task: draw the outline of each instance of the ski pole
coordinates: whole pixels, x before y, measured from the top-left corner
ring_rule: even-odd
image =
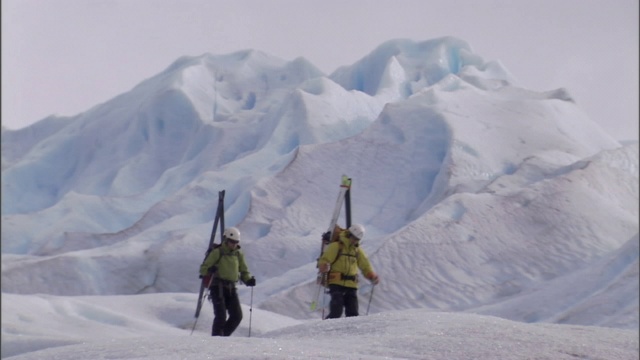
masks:
[[[248,337],[250,337],[251,333],[251,327],[252,315],[252,311],[253,293],[253,285],[251,288],[251,292],[250,309],[250,315],[249,328],[249,332]]]
[[[315,298],[315,300],[311,302],[310,309],[311,311],[315,311],[317,307],[318,301],[319,298],[322,285],[319,282]]]
[[[199,299],[199,305],[196,314],[196,319],[192,328],[190,335],[192,335],[194,331],[199,317],[200,309],[205,300],[204,300],[207,295],[206,290],[203,294],[202,298]],[[210,275],[207,284],[206,289],[210,289],[212,283],[213,277],[213,275]],[[201,281],[206,281],[206,278]],[[210,297],[210,292],[209,295]]]
[[[192,335],[196,327],[197,322],[199,318],[200,317],[196,317],[193,325],[192,328],[190,335]],[[201,307],[203,302],[204,304],[204,298],[207,296],[205,292],[200,300],[200,305]],[[198,311],[199,313],[199,310]]]
[[[375,284],[374,284],[371,290],[371,291],[367,307],[367,310],[366,315],[370,314],[369,313],[369,310],[373,295],[374,290],[375,288]]]
[[[314,302],[313,300],[310,307],[311,311],[315,311],[317,307],[318,303],[318,300],[320,296],[321,290],[326,282],[326,278],[327,274],[325,273],[321,273],[317,279],[318,286],[316,296]]]
[[[328,291],[328,289],[326,289],[323,291],[322,302],[322,320],[325,320],[325,316],[326,298],[326,294]]]
[[[192,335],[195,329],[198,319],[197,317],[193,325],[190,335]]]
[[[190,335],[192,335],[196,327],[197,322],[199,318],[199,314],[203,303],[204,303],[204,299],[206,296],[206,294],[203,290],[202,295],[202,297],[199,297],[198,302],[195,319]]]

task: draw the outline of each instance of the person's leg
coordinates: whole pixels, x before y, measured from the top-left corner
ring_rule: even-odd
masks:
[[[225,298],[228,314],[229,312],[229,317],[224,327],[224,336],[230,336],[236,329],[239,325],[243,317],[241,305],[235,287],[233,288],[225,288]]]
[[[357,316],[359,315],[359,309],[357,293],[357,289],[351,288],[347,288],[345,292],[344,298],[345,314],[346,317]]]
[[[344,292],[345,288],[341,286],[337,285],[329,285],[330,294],[331,298],[330,305],[330,311],[328,316],[326,317],[327,319],[340,318],[342,315],[344,304]]]
[[[213,305],[214,314],[214,318],[212,326],[212,336],[224,336],[223,330],[225,326],[226,322],[227,312],[226,304],[222,292],[222,286],[219,284],[212,286],[210,294]]]

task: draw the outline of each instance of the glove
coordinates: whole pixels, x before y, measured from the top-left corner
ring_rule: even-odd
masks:
[[[331,233],[330,232],[326,232],[322,234],[322,241],[326,243],[328,243],[330,241],[330,237]]]
[[[252,287],[256,285],[256,281],[255,277],[251,277],[251,278],[246,281],[245,280],[245,285],[250,286],[248,287]]]
[[[324,263],[319,265],[319,270],[321,273],[325,273],[329,272],[330,268],[330,264],[328,263]]]
[[[209,286],[211,280],[211,276],[212,275],[208,274],[203,276],[201,275],[200,274],[201,284],[206,287]]]
[[[213,274],[217,272],[218,270],[217,266],[213,265],[215,266],[211,266],[208,270],[208,274]]]
[[[367,278],[375,285],[377,285],[379,282],[379,278],[376,273],[372,272],[368,274]]]

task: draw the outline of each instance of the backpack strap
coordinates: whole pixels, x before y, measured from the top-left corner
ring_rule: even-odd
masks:
[[[331,266],[332,265],[343,255],[343,248],[344,244],[340,242],[339,245],[339,249],[337,254],[333,262],[331,262]],[[357,260],[359,256],[359,250],[360,249],[356,248],[356,256],[355,254],[356,260]]]
[[[335,258],[334,261],[332,261],[330,265],[332,265],[342,256],[343,244],[341,243],[339,243],[339,249]]]

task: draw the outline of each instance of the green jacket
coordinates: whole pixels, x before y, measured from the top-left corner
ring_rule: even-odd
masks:
[[[234,282],[241,280],[245,282],[252,277],[245,260],[244,255],[239,246],[234,250],[231,250],[225,242],[222,245],[212,250],[203,263],[200,268],[200,273],[202,276],[206,276],[210,267],[215,266],[219,269],[215,275],[218,279]]]
[[[346,236],[347,232],[346,230],[339,233],[339,240],[329,243],[318,261],[318,265],[330,263],[331,268],[328,277],[328,285],[335,284],[352,288],[358,288],[358,268],[366,278],[371,279],[375,274],[371,265],[364,251],[358,247],[352,246],[350,241]]]

